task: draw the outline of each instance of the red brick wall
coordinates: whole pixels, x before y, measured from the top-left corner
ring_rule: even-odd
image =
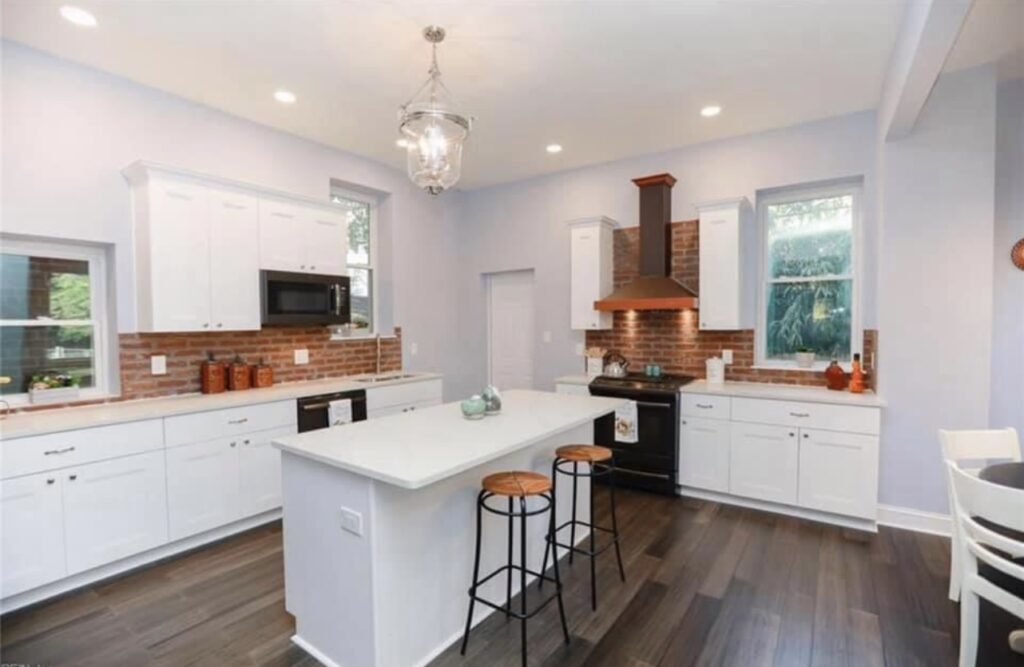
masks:
[[[640,371],[645,363],[661,364],[664,372],[705,377],[705,359],[720,355],[723,349],[733,349],[734,362],[726,367],[726,380],[810,385],[825,385],[823,373],[800,371],[754,369],[754,330],[723,332],[698,331],[695,311],[634,311],[614,313],[613,329],[605,331],[587,331],[586,346],[598,346],[620,353],[630,361],[632,370]],[[698,225],[696,220],[671,223],[672,257],[672,276],[699,293]],[[614,285],[618,287],[637,277],[639,228],[633,227],[614,231]],[[871,384],[877,345],[877,330],[864,330],[863,357]]]

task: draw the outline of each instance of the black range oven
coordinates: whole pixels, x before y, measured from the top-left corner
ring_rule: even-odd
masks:
[[[664,376],[652,378],[639,374],[630,374],[623,378],[598,377],[589,384],[590,395],[623,398],[635,401],[637,408],[637,443],[620,442],[616,439],[614,414],[595,420],[595,443],[612,449],[615,454],[617,484],[675,495],[678,471],[678,447],[680,424],[679,388],[693,380],[691,376]]]

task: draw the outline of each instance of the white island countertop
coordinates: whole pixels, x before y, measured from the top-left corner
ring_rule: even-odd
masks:
[[[463,417],[458,402],[334,428],[314,431],[275,440],[274,445],[283,451],[406,489],[418,489],[528,446],[559,432],[584,424],[611,412],[624,403],[621,399],[570,395],[528,390],[511,390],[503,394],[501,414],[471,421]]]

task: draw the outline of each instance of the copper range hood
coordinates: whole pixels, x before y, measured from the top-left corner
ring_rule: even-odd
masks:
[[[674,279],[670,277],[671,247],[669,223],[671,219],[671,190],[677,180],[671,175],[667,173],[632,179],[640,189],[639,244],[639,277],[594,303],[595,310],[602,311],[649,310],[682,310],[699,308],[697,294]]]

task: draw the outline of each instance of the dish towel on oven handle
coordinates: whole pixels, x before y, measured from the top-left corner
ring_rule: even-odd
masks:
[[[615,411],[615,438],[616,442],[627,443],[636,443],[638,440],[638,428],[637,405],[635,401],[627,401],[624,405]]]
[[[328,413],[329,427],[337,426],[351,423],[353,420],[351,399],[340,399],[329,402]]]

